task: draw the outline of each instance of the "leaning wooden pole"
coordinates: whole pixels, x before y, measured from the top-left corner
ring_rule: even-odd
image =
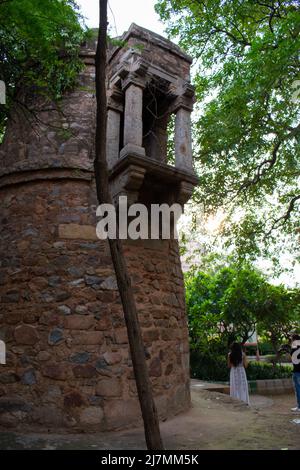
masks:
[[[118,238],[118,225],[117,228],[117,239],[109,239],[110,248],[123,308],[127,330],[132,361],[144,425],[146,442],[149,450],[163,450],[163,445],[160,433],[159,424],[146,362],[142,337],[135,301],[123,251],[121,242]],[[96,127],[96,148],[94,165],[97,195],[99,204],[107,203],[112,204],[112,200],[109,189],[108,170],[106,156],[106,141],[107,109],[106,86],[107,40],[107,0],[99,0],[100,8],[100,19],[97,50],[96,55],[96,92],[97,104]]]

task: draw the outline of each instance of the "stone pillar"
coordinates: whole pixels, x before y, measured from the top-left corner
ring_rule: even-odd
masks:
[[[107,160],[108,168],[111,169],[117,162],[119,158],[120,144],[120,133],[121,113],[123,112],[122,97],[122,92],[114,88],[108,91],[107,109],[108,107],[107,116]]]
[[[179,107],[176,113],[175,128],[175,164],[176,168],[188,171],[190,172],[193,171],[192,152],[191,122],[191,111],[183,107]]]
[[[145,150],[142,146],[143,142],[143,123],[142,119],[143,115],[143,89],[144,87],[141,81],[139,81],[128,79],[123,86],[125,90],[125,103],[124,126],[124,147],[121,151],[120,156],[133,155],[145,156]]]
[[[107,160],[108,168],[111,169],[117,163],[119,156],[120,130],[120,117],[121,117],[119,112],[113,109],[108,109],[107,118]]]

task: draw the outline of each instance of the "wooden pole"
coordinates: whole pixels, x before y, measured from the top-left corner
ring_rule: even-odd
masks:
[[[163,450],[163,444],[161,439],[156,407],[153,399],[152,388],[147,367],[142,336],[137,313],[135,301],[123,251],[122,244],[118,236],[118,224],[117,227],[117,239],[109,239],[111,254],[115,270],[119,292],[121,297],[127,330],[131,355],[137,388],[144,424],[146,444],[149,450]],[[97,105],[96,128],[96,151],[94,165],[97,194],[99,204],[107,203],[112,204],[112,200],[109,189],[108,170],[106,155],[107,104],[106,91],[107,36],[107,0],[99,0],[100,8],[100,19],[97,50],[96,55],[96,91]]]

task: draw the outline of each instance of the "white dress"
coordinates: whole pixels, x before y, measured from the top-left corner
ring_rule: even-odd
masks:
[[[248,384],[245,369],[241,362],[237,367],[231,366],[230,373],[230,396],[246,403],[250,405],[249,399]]]

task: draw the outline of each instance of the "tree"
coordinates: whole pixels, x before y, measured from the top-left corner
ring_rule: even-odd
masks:
[[[260,337],[272,345],[275,354],[278,354],[281,344],[287,341],[289,332],[295,328],[299,327],[299,299],[300,293],[299,289],[290,290],[281,285],[276,286],[269,283],[262,273],[253,268],[250,264],[238,265],[233,262],[229,262],[226,267],[221,265],[213,270],[191,272],[187,274],[186,283],[186,292],[191,348],[202,353],[207,356],[212,356],[224,355],[232,341],[239,341],[245,343],[256,329]]]
[[[187,276],[186,286],[187,294],[187,303],[190,334],[192,341],[192,347],[197,348],[209,349],[225,353],[231,342],[238,341],[245,343],[255,330],[258,312],[260,312],[264,301],[263,297],[265,281],[260,273],[250,266],[246,265],[242,266],[232,264],[227,266],[218,268],[215,272],[198,272]]]
[[[289,341],[289,333],[295,328],[299,327],[299,306],[300,294],[299,290],[287,290],[281,285],[277,286],[266,284],[264,287],[264,302],[262,308],[257,317],[258,333],[268,341],[271,343],[274,352],[277,360],[280,354],[279,352],[282,344]]]
[[[147,447],[151,450],[162,450],[163,446],[160,434],[158,418],[155,404],[152,393],[152,388],[145,357],[145,350],[142,338],[132,286],[123,251],[122,243],[117,235],[116,239],[109,239],[111,254],[114,266],[126,324],[133,367],[144,424]],[[100,19],[96,57],[96,94],[97,104],[95,154],[94,168],[98,200],[100,204],[113,204],[109,188],[108,169],[106,157],[106,137],[107,115],[106,80],[107,48],[107,0],[99,0],[100,14]],[[119,232],[117,223],[117,234]]]
[[[13,102],[18,100],[18,89],[32,88],[42,90],[43,94],[47,93],[50,100],[59,99],[64,91],[74,85],[82,65],[78,52],[86,33],[81,23],[81,18],[78,12],[78,8],[73,0],[0,0],[0,79],[5,82],[7,90],[6,105],[0,105],[0,143],[4,132],[6,122]],[[21,106],[25,106],[25,103],[17,103]]]
[[[227,216],[227,221],[223,223],[223,233],[231,244],[233,239],[240,253],[259,253],[280,240],[286,244],[288,234],[291,241],[291,249],[300,247],[296,229],[299,225],[298,209],[300,200],[299,186],[300,168],[300,110],[299,106],[300,82],[299,77],[300,17],[299,2],[294,0],[242,0],[157,0],[156,10],[167,24],[170,35],[179,38],[180,45],[188,51],[195,60],[195,81],[198,113],[195,124],[196,157],[200,176],[200,183],[194,200],[204,202],[206,212],[213,213],[222,207]]]

